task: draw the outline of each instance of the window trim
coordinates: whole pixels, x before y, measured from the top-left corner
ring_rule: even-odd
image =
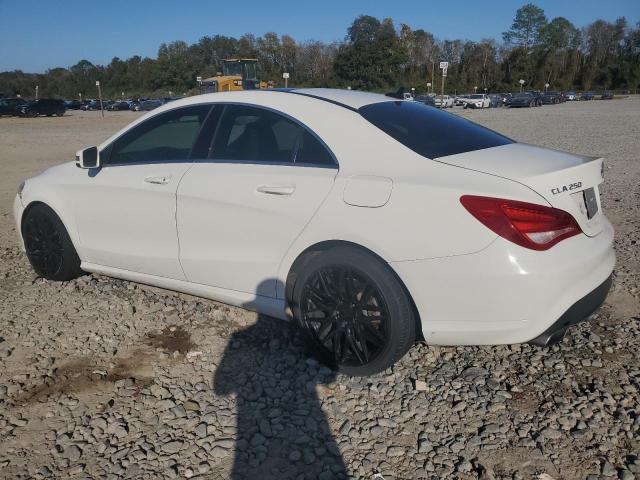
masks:
[[[128,129],[114,139],[106,146],[100,150],[101,160],[100,168],[113,167],[183,163],[237,164],[300,167],[308,168],[339,169],[339,163],[336,156],[323,139],[304,123],[288,114],[277,109],[252,103],[240,102],[203,102],[195,104],[169,109],[156,114]],[[221,159],[199,158],[193,157],[193,145],[187,159],[181,160],[167,160],[114,163],[108,163],[114,143],[135,128],[159,115],[183,108],[188,108],[202,105],[209,105],[209,110],[196,137],[194,147],[203,133],[204,127],[217,106],[224,108],[229,105],[248,106],[266,110],[281,115],[301,127],[314,137],[329,154],[334,164],[321,164],[305,162],[268,162],[252,160],[241,160]],[[211,149],[223,115],[223,111],[217,121],[209,143]],[[107,153],[107,161],[105,162],[102,156]]]
[[[323,148],[328,152],[333,161],[333,164],[324,164],[305,162],[292,162],[251,160],[213,159],[209,158],[203,159],[192,159],[196,163],[213,163],[240,164],[268,165],[273,166],[297,166],[311,168],[339,169],[339,163],[336,156],[323,139],[304,123],[288,114],[279,110],[269,107],[252,103],[238,102],[217,102],[214,104],[223,106],[224,108],[217,122],[216,127],[211,137],[209,152],[211,156],[213,145],[219,130],[227,106],[240,106],[251,107],[268,111],[274,113],[283,117],[302,128],[318,141]]]
[[[195,138],[194,146],[202,133],[202,129],[213,110],[214,102],[206,102],[172,108],[155,114],[125,131],[110,142],[107,146],[100,150],[100,168],[109,167],[134,166],[145,165],[167,164],[184,163],[193,163],[194,160],[191,157],[193,144],[186,159],[170,160],[152,160],[132,162],[109,163],[114,144],[120,139],[135,129],[147,122],[161,115],[183,109],[202,106],[208,106],[209,110],[206,115]],[[106,152],[107,158],[101,156]]]

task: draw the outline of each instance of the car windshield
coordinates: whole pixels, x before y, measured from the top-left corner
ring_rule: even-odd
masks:
[[[532,96],[532,94],[527,92],[520,92],[513,95],[516,98],[521,98],[528,97]]]
[[[416,102],[400,102],[396,101],[371,104],[360,108],[359,113],[368,121],[396,140],[420,155],[431,159],[514,143],[506,137],[453,114],[449,114]]]
[[[474,99],[482,99],[483,97],[483,95],[481,94],[474,94],[469,97],[469,98]]]

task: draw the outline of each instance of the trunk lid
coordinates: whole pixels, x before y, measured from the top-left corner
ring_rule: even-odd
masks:
[[[602,214],[598,187],[603,181],[603,159],[598,157],[587,157],[521,143],[514,143],[506,145],[438,158],[440,162],[505,178],[518,182],[532,189],[545,199],[551,206],[569,212],[576,220],[585,234],[589,236],[596,236],[602,229]]]

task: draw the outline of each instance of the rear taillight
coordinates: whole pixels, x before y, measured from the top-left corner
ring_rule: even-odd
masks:
[[[487,227],[502,237],[524,247],[536,250],[546,250],[562,240],[582,232],[573,216],[563,210],[525,202],[491,197],[464,195],[460,199],[463,206],[477,219]]]

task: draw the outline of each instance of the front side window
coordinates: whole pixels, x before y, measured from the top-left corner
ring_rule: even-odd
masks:
[[[155,116],[133,128],[115,141],[111,146],[111,150],[107,164],[124,164],[146,162],[159,162],[187,160],[192,147],[200,131],[202,125],[211,107],[210,105],[197,105],[189,107],[178,108]]]
[[[417,102],[406,102],[390,101],[367,105],[360,108],[359,112],[363,117],[381,130],[418,154],[430,159],[463,153],[513,143],[510,139],[458,116],[434,109]]]
[[[216,132],[211,153],[211,159],[239,161],[288,163],[303,163],[323,165],[334,165],[333,158],[324,146],[309,132],[304,127],[284,116],[269,110],[251,106],[235,105],[227,105],[225,109]]]

